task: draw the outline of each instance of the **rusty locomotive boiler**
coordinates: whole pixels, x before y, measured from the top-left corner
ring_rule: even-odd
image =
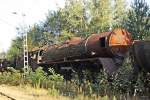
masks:
[[[57,45],[45,46],[41,48],[38,48],[33,51],[31,55],[32,55],[31,58],[35,60],[38,64],[39,65],[44,67],[42,68],[46,68],[47,65],[55,65],[54,69],[55,68],[58,70],[64,69],[68,70],[76,67],[73,66],[78,66],[77,70],[82,70],[82,67],[80,66],[83,66],[91,70],[92,68],[93,72],[97,70],[97,68],[104,68],[109,75],[110,73],[110,75],[117,70],[118,66],[120,66],[122,63],[125,56],[128,51],[128,49],[131,45],[132,44],[132,40],[131,35],[127,30],[118,28],[119,29],[114,29],[113,31],[109,32],[105,32],[96,34],[92,34],[88,37],[84,38],[84,39],[79,37],[75,37],[69,40],[65,41],[65,43],[61,45]],[[92,66],[96,66],[97,67],[92,67]]]
[[[123,29],[116,29],[111,32],[105,32],[97,34],[93,34],[88,37],[84,39],[82,39],[78,37],[72,38],[71,40],[67,41],[62,45],[51,46],[46,49],[42,56],[41,62],[39,63],[58,63],[62,61],[73,61],[79,59],[91,58],[98,57],[113,57],[114,55],[125,54],[126,51],[127,53],[127,49],[132,43],[132,41],[130,33]]]

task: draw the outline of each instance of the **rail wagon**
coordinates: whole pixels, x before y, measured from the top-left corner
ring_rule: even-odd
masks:
[[[134,66],[140,69],[141,69],[146,72],[150,72],[150,41],[146,41],[140,40],[142,41],[137,40],[139,41],[134,41],[133,45],[132,46],[132,55],[134,56],[133,60],[134,58]]]

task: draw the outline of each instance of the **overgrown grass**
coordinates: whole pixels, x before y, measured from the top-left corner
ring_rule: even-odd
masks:
[[[63,77],[59,74],[55,73],[56,72],[52,69],[48,69],[50,74],[45,73],[42,69],[41,67],[37,68],[36,71],[33,72],[31,69],[29,72],[30,73],[25,76],[27,77],[23,77],[23,74],[19,71],[16,70],[12,68],[8,69],[11,71],[7,72],[0,73],[0,84],[16,85],[25,86],[29,85],[34,88],[36,89],[43,88],[48,90],[48,95],[54,96],[55,97],[59,97],[60,95],[64,96],[68,96],[69,98],[73,98],[76,100],[109,100],[110,98],[113,100],[115,100],[128,97],[129,99],[129,94],[133,85],[131,85],[131,81],[129,77],[130,77],[130,73],[132,73],[132,68],[130,64],[127,63],[121,67],[120,68],[117,73],[110,82],[108,79],[108,78],[107,74],[103,71],[101,71],[97,77],[97,83],[92,83],[88,80],[85,80],[82,84],[81,82],[80,84],[78,79],[73,79],[70,81],[65,81]],[[141,76],[138,79],[137,84],[135,85],[137,89],[140,93],[142,92],[144,87],[142,82],[143,78],[142,79]]]

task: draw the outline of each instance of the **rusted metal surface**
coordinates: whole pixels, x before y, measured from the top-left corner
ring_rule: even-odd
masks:
[[[150,41],[134,41],[132,48],[133,51],[132,52],[134,56],[134,60],[135,60],[137,66],[141,67],[143,69],[147,72],[150,72]]]
[[[105,32],[97,34],[93,34],[88,37],[84,39],[83,39],[79,37],[75,37],[70,40],[64,41],[66,42],[62,45],[56,45],[50,46],[45,49],[42,49],[46,52],[42,55],[42,59],[41,62],[48,62],[65,61],[69,59],[74,59],[72,60],[78,59],[82,59],[98,57],[112,57],[119,52],[120,53],[125,54],[128,50],[128,46],[130,46],[132,42],[131,35],[130,33],[123,29],[116,29],[111,32]]]
[[[119,53],[124,54],[128,51],[130,46],[131,46],[133,41],[131,37],[131,32],[130,34],[127,30],[123,29],[114,29],[111,34],[108,40],[108,42],[110,49],[113,54],[115,54]]]
[[[115,73],[119,67],[120,66],[116,66],[116,65],[112,58],[99,58],[101,65],[102,63],[103,68],[107,74],[111,76],[111,75],[115,74]]]
[[[112,54],[108,48],[107,40],[109,35],[111,35],[111,32],[102,32],[104,33],[97,34],[93,34],[87,38],[86,42],[84,43],[85,45],[85,49],[87,53],[88,56],[93,56],[93,57],[97,56],[102,57],[111,57],[112,55]]]
[[[82,39],[79,37],[74,37],[74,38],[70,40],[66,43],[57,47],[53,47],[49,49],[45,55],[46,56],[47,56],[46,58],[52,58],[53,55],[54,57],[53,61],[54,60],[59,60],[68,58],[69,59],[76,58],[74,59],[79,58],[84,59],[90,57],[88,58],[93,57],[97,57],[99,56],[104,57],[108,57],[113,56],[110,54],[112,53],[108,51],[106,47],[101,47],[99,39],[102,37],[106,37],[110,35],[110,32],[106,32],[98,34],[93,34],[90,36],[84,39]],[[48,57],[48,56],[50,53],[51,55]]]
[[[114,29],[111,33],[110,38],[109,36],[108,42],[109,46],[124,46],[131,45],[133,41],[132,42],[131,34],[132,33],[130,33],[126,30],[125,29],[121,29],[117,28],[118,29]]]
[[[74,62],[72,63],[77,62],[84,62],[98,60],[100,58],[96,57],[94,58],[89,58],[81,59],[67,60],[63,61],[65,60],[61,60],[57,61],[58,60],[54,61],[46,61],[44,64],[58,64],[65,63],[69,63]],[[42,64],[44,63],[39,63],[39,65],[44,65]]]
[[[80,37],[74,37],[69,40],[66,40],[64,44],[71,45],[75,45],[79,44],[82,40],[82,38]]]
[[[10,63],[11,62],[6,59],[0,59],[0,72],[2,72],[6,71],[8,66]]]

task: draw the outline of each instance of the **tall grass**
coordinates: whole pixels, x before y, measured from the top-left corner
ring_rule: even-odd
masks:
[[[7,72],[0,73],[0,84],[17,85],[22,85],[20,86],[28,85],[32,86],[32,87],[37,89],[42,88],[44,88],[48,90],[48,95],[54,96],[55,97],[59,97],[60,95],[69,97],[76,100],[110,100],[108,99],[115,100],[119,100],[129,98],[131,99],[131,96],[129,94],[131,90],[130,87],[132,86],[130,80],[128,79],[130,71],[130,66],[126,65],[125,66],[119,69],[116,75],[112,81],[109,81],[108,78],[107,74],[104,71],[100,72],[97,78],[97,83],[92,83],[88,80],[86,80],[82,83],[78,84],[79,80],[77,79],[73,79],[70,81],[65,81],[63,77],[59,74],[55,73],[56,72],[52,69],[49,69],[49,74],[45,73],[42,69],[41,67],[37,68],[36,71],[34,71],[30,70],[26,77],[23,77],[23,74],[19,71],[16,70],[12,68],[8,69],[11,71]],[[144,85],[142,81],[143,78],[140,76],[136,84],[137,94],[141,95],[140,92],[141,94],[144,90]]]

